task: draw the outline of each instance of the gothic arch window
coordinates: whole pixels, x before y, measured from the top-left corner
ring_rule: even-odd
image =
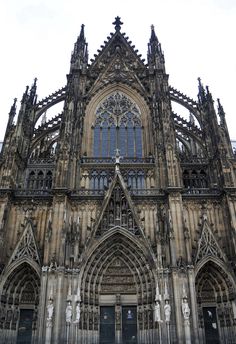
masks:
[[[44,183],[44,176],[43,171],[39,171],[37,175],[37,183],[36,188],[39,189],[43,189]]]
[[[52,187],[52,172],[50,171],[48,171],[46,175],[45,184],[46,189],[51,189]]]
[[[35,174],[34,170],[33,172],[32,170],[29,174],[28,181],[28,188],[30,189],[34,189],[36,179]]]
[[[120,154],[124,157],[142,157],[143,153],[142,131],[141,114],[138,106],[129,98],[124,94],[120,92],[115,92],[102,101],[97,108],[95,123],[93,127],[94,134],[93,147],[93,154],[97,157],[109,157],[114,156],[116,148],[120,149]]]

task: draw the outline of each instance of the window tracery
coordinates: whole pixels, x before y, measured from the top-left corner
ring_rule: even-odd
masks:
[[[94,128],[94,156],[101,157],[109,157],[114,155],[115,149],[119,148],[121,156],[128,157],[142,157],[142,132],[141,113],[137,105],[128,98],[127,96],[120,92],[116,92],[107,97],[98,107],[96,113],[96,118]]]

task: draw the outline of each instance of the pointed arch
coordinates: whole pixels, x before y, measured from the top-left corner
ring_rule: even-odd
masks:
[[[90,247],[87,247],[87,252],[82,261],[82,268],[80,274],[80,283],[81,297],[83,305],[83,318],[82,322],[83,330],[87,330],[89,325],[86,319],[90,316],[88,310],[93,309],[95,315],[98,308],[102,303],[103,295],[110,295],[110,298],[120,295],[122,300],[122,295],[127,295],[132,296],[132,299],[139,308],[140,314],[139,320],[141,329],[143,325],[141,313],[151,308],[155,295],[155,263],[150,253],[149,248],[145,245],[144,241],[134,237],[121,227],[115,227],[100,238],[91,242]],[[152,316],[148,324],[149,328],[153,328]],[[95,331],[97,329],[96,322],[93,318]]]
[[[11,342],[23,342],[27,338],[27,344],[35,337],[37,329],[37,319],[40,289],[40,277],[38,269],[34,269],[33,262],[25,258],[13,263],[5,273],[1,281],[0,296],[1,322],[2,330],[0,334],[0,342],[4,337],[4,343],[9,337],[9,330],[11,334]],[[25,330],[22,333],[22,325]],[[26,323],[27,321],[27,327],[24,327]]]
[[[236,294],[234,278],[223,261],[222,261],[217,257],[206,257],[200,261],[196,267],[196,271],[195,286],[198,309],[199,322],[201,341],[208,343],[211,338],[215,343],[222,342],[232,342],[232,338],[235,338],[234,316],[233,311],[233,305]]]
[[[153,153],[153,149],[152,143],[150,139],[150,133],[152,130],[151,124],[150,111],[145,99],[135,90],[129,86],[121,83],[110,85],[98,91],[92,98],[89,102],[86,108],[84,124],[84,133],[86,133],[83,138],[82,143],[82,152],[87,154],[87,156],[93,156],[94,152],[98,152],[97,147],[93,153],[93,143],[95,137],[95,142],[97,142],[99,138],[100,132],[99,128],[96,129],[96,112],[99,104],[103,103],[107,97],[118,92],[118,93],[122,94],[134,104],[136,105],[139,110],[140,114],[140,121],[141,125],[140,128],[142,131],[141,135],[142,137],[142,145],[140,142],[140,138],[139,125],[136,129],[134,122],[132,130],[134,130],[134,136],[137,136],[136,140],[137,142],[137,152],[134,153],[138,156],[138,150],[140,151],[142,147],[143,156],[148,156],[149,152]],[[114,134],[115,128],[112,123],[109,123],[110,127],[110,131]],[[114,146],[114,142],[112,140],[112,147]],[[124,130],[128,130],[126,127]]]

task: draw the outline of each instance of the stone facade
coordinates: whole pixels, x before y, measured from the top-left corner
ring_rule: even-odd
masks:
[[[231,145],[223,108],[218,99],[218,108],[216,112],[211,92],[199,82],[198,101],[194,100],[169,85],[163,53],[153,27],[148,45],[148,59],[146,65],[125,34],[121,33],[121,22],[119,16],[114,21],[115,28],[89,65],[83,25],[73,51],[67,85],[40,101],[36,97],[36,81],[24,92],[16,122],[16,99],[11,108],[0,158],[0,260],[1,264],[0,287],[0,343],[81,343],[85,344],[106,343],[135,343],[139,344],[170,343],[236,343],[236,160]],[[189,111],[189,119],[182,118],[172,110],[172,103],[177,103]],[[61,101],[63,112],[47,120],[46,111]]]

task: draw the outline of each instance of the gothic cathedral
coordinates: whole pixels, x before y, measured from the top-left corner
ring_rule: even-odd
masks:
[[[36,95],[36,81],[24,92],[16,121],[16,99],[11,107],[0,159],[0,343],[49,344],[53,343],[108,344],[167,344],[236,343],[236,160],[232,150],[223,107],[218,99],[216,108],[210,90],[199,81],[197,101],[192,99],[169,85],[163,53],[153,26],[148,46],[147,62],[143,60],[125,33],[121,32],[122,21],[116,16],[113,32],[109,35],[93,60],[88,61],[88,51],[83,24],[72,54],[66,86],[39,101]],[[47,113],[60,104],[63,111],[49,118]],[[175,106],[188,112],[183,118],[173,110]]]

